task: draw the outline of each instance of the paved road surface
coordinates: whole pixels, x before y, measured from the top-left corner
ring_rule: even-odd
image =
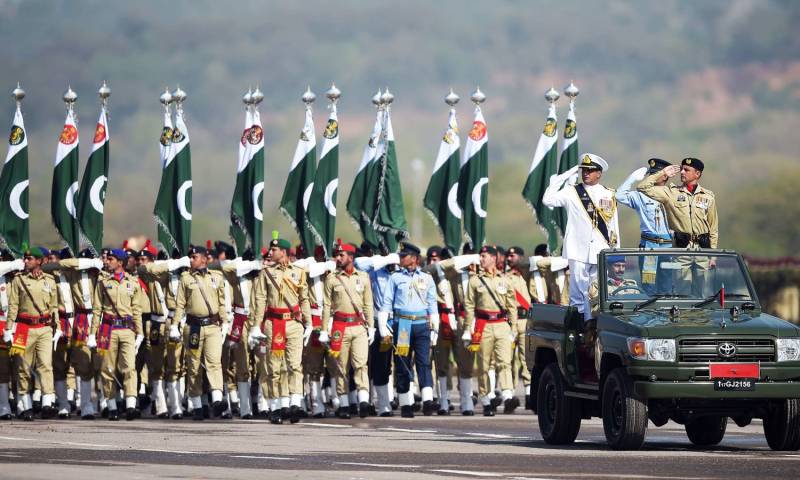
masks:
[[[116,480],[159,477],[180,478],[278,478],[361,479],[440,478],[522,478],[696,479],[769,478],[792,479],[800,477],[800,453],[770,452],[763,438],[760,421],[742,429],[731,423],[722,445],[706,450],[692,448],[681,426],[671,423],[658,429],[651,426],[645,449],[635,452],[615,452],[606,448],[600,420],[584,421],[577,443],[569,448],[548,447],[538,434],[535,416],[519,411],[515,416],[463,417],[372,418],[347,421],[332,419],[274,426],[265,421],[166,421],[146,419],[129,422],[57,420],[26,423],[15,421],[0,424],[0,478],[51,479],[70,478]]]

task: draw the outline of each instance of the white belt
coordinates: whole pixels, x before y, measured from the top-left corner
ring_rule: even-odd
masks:
[[[167,317],[168,316],[152,314],[150,316],[150,320],[154,322],[160,323],[164,323],[166,321]]]
[[[249,315],[249,310],[245,308],[241,307],[235,307],[234,306],[233,311],[235,314],[244,315]]]
[[[311,314],[317,316],[321,316],[322,314],[322,309],[320,308],[310,309]]]

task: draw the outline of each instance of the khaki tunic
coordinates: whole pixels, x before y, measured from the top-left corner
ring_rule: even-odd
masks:
[[[469,281],[465,302],[466,318],[465,324],[472,327],[475,322],[475,310],[497,311],[502,308],[508,312],[508,321],[513,325],[517,320],[517,304],[513,288],[505,274],[499,273],[491,274],[485,271],[481,271],[476,275],[472,276]],[[497,302],[493,298],[481,280],[481,277],[492,291]]]
[[[219,271],[206,270],[200,271],[184,272],[181,276],[177,291],[175,314],[173,319],[170,319],[170,326],[175,318],[179,319],[184,315],[203,318],[219,314],[220,319],[223,324],[228,322],[225,306],[225,284],[223,276]]]
[[[307,326],[311,325],[310,307],[307,278],[307,274],[303,268],[289,264],[285,266],[281,265],[270,266],[261,272],[254,286],[252,297],[252,305],[248,329],[253,326],[259,325],[263,319],[267,308],[288,308],[287,303],[293,306],[299,304],[303,322]],[[277,290],[267,275],[266,270],[270,273],[277,283],[279,288]]]
[[[171,273],[168,269],[167,261],[159,261],[139,266],[137,272],[149,286],[152,282],[157,282],[161,284],[163,294],[165,295],[165,302],[168,310],[175,311],[176,299],[176,294],[170,286]],[[160,306],[157,311],[152,305],[154,305],[153,300],[155,296],[156,303],[160,303],[157,297],[155,288],[150,288],[148,293],[151,303],[151,309],[153,313],[160,312]]]
[[[685,186],[667,185],[659,186],[655,183],[663,176],[663,172],[658,172],[644,179],[638,186],[637,190],[664,205],[669,226],[673,231],[696,235],[709,234],[711,248],[717,248],[718,242],[718,219],[714,193],[698,185],[693,194]]]
[[[58,303],[57,284],[52,275],[44,273],[38,278],[34,278],[28,271],[15,276],[9,285],[8,298],[8,306],[6,330],[11,330],[19,314],[34,315],[50,315],[51,322],[55,322],[58,318]],[[23,281],[31,295],[30,296],[22,285]]]
[[[116,280],[116,275],[108,275],[98,281],[95,288],[93,300],[93,319],[90,331],[93,336],[97,334],[104,313],[114,317],[123,316],[130,316],[134,323],[134,334],[143,335],[141,306],[143,293],[140,285],[137,279],[128,273],[124,273],[121,281]]]
[[[338,270],[333,274],[327,275],[324,284],[324,296],[322,316],[322,329],[328,329],[334,312],[340,312],[350,314],[356,312],[345,288],[346,287],[363,316],[368,328],[373,328],[374,321],[373,306],[373,299],[370,280],[367,273],[354,270],[350,275],[343,270]]]

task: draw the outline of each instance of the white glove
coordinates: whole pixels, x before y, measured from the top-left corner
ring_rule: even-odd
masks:
[[[368,341],[368,345],[370,345],[374,342],[376,329],[372,327],[368,328],[367,327]]]
[[[78,270],[87,270],[93,268],[102,270],[103,266],[103,263],[101,259],[91,258],[93,259],[85,258],[79,258],[78,261]]]
[[[226,337],[230,332],[231,326],[230,322],[223,322],[221,326],[221,334],[223,341]]]
[[[318,339],[320,343],[326,345],[328,344],[330,340],[329,335],[327,331],[323,329],[319,332],[319,336]]]
[[[4,343],[8,344],[13,342],[13,332],[10,330],[4,330],[3,335],[3,339]]]
[[[392,332],[388,325],[388,312],[378,312],[378,330],[381,337],[388,337],[392,336]]]
[[[647,176],[648,167],[643,167],[634,171],[630,176],[630,178],[636,181],[640,181],[644,180]]]
[[[453,258],[453,262],[455,269],[460,271],[467,267],[467,266],[475,264],[476,265],[480,263],[480,254],[470,254],[468,255],[460,255]]]
[[[428,316],[430,325],[432,331],[436,331],[438,333],[440,325],[440,318],[438,313],[434,313],[434,314]]]
[[[332,260],[329,260],[325,262],[325,267],[326,271],[330,272],[334,272],[336,269],[336,262]]]
[[[186,256],[177,259],[172,259],[167,261],[168,269],[169,271],[173,271],[183,267],[190,268],[190,259]]]
[[[431,344],[433,346],[435,346],[437,342],[438,338],[438,331],[436,330],[431,330],[430,334]]]
[[[91,334],[87,336],[87,339],[86,344],[88,348],[93,349],[97,347],[97,343],[95,334]]]
[[[386,265],[395,264],[399,264],[400,262],[399,254],[395,253],[388,254],[385,258]]]
[[[134,343],[135,350],[135,354],[138,354],[138,352],[144,339],[144,335],[138,334],[135,338],[135,345]]]
[[[461,338],[464,343],[467,344],[471,343],[472,339],[472,334],[470,330],[465,330],[463,333]]]
[[[258,326],[252,326],[249,332],[248,339],[249,345],[254,348],[261,341],[266,338],[266,337]]]
[[[237,276],[241,277],[246,275],[251,272],[261,270],[262,266],[261,262],[255,260],[251,261],[245,261],[244,260],[236,262],[236,270]]]
[[[457,329],[457,324],[456,315],[452,314],[448,316],[448,322],[450,326],[454,333]]]
[[[58,328],[53,335],[53,348],[54,352],[56,350],[59,339],[63,336],[63,332],[59,329]]]
[[[171,341],[176,342],[180,341],[181,337],[180,332],[177,325],[171,325],[170,327],[169,334],[168,336]]]
[[[313,328],[311,325],[307,325],[304,327],[303,336],[303,346],[307,346],[311,336],[313,332]]]
[[[0,262],[0,276],[1,276],[14,271],[20,271],[24,269],[24,261],[21,259],[5,262]]]

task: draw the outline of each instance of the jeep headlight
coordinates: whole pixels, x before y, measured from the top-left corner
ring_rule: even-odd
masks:
[[[800,338],[783,338],[781,339],[777,339],[777,361],[800,361]]]
[[[676,359],[676,345],[674,339],[654,339],[631,337],[627,339],[629,353],[633,358],[638,360],[659,361],[665,361],[674,362]]]

